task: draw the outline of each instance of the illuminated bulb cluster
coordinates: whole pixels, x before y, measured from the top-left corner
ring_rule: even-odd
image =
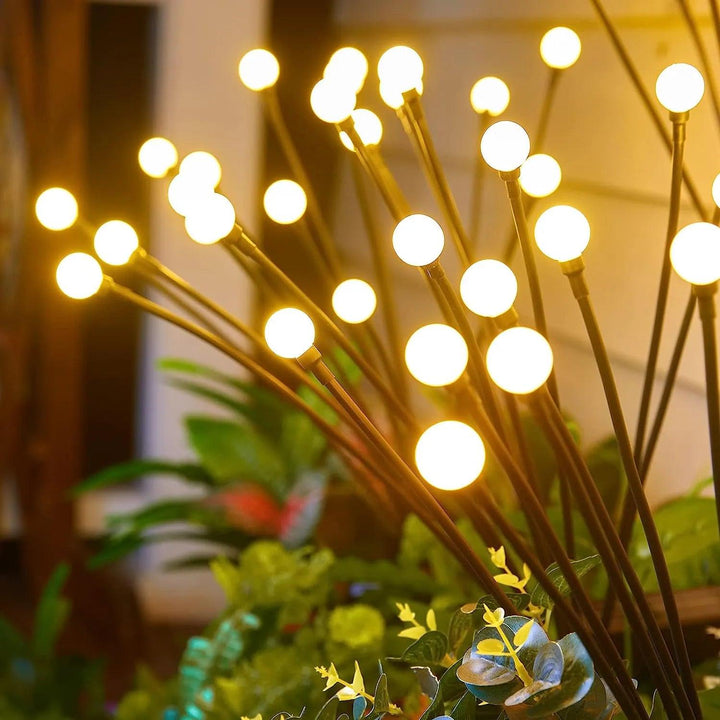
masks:
[[[490,116],[494,117],[499,115],[505,111],[510,101],[510,92],[506,83],[499,78],[492,76],[487,76],[478,80],[473,86],[470,93],[470,103],[475,112],[479,114],[486,113]]]
[[[467,425],[461,422],[451,420],[437,423],[428,428],[420,437],[416,445],[415,458],[417,468],[423,478],[431,485],[439,489],[448,491],[457,490],[470,485],[481,473],[485,464],[486,454],[484,444],[477,432]]]
[[[396,226],[392,236],[393,247],[399,258],[408,265],[420,267],[429,265],[438,259],[444,247],[444,235],[441,227],[435,220],[428,216],[421,214],[413,214],[400,221]]]
[[[219,161],[210,153],[203,151],[194,151],[189,154],[181,161],[178,174],[168,185],[168,200],[172,208],[180,215],[186,217],[191,214],[197,209],[200,213],[207,204],[209,196],[212,196],[221,179],[222,171]]]
[[[518,169],[528,158],[530,147],[530,139],[523,127],[513,121],[499,121],[490,126],[484,133],[481,140],[480,148],[483,158],[488,165],[499,172],[508,172]]]
[[[460,292],[463,302],[470,311],[482,317],[497,317],[510,310],[516,299],[518,288],[517,280],[512,270],[502,262],[492,259],[485,259],[470,265],[463,273],[460,284]]]
[[[566,262],[580,257],[589,243],[590,237],[590,226],[584,214],[575,208],[567,205],[558,205],[545,210],[539,217],[535,226],[535,237],[536,243],[541,252],[551,259],[561,262]]]
[[[161,137],[153,137],[144,142],[138,152],[138,161],[140,166],[144,173],[153,178],[162,178],[166,176],[170,170],[174,168],[178,162],[178,152],[172,142],[165,138]]]
[[[578,60],[582,48],[580,38],[572,29],[560,26],[553,28],[546,33],[541,40],[540,47],[540,53],[544,62],[552,69],[566,69],[572,66]]]
[[[365,82],[369,67],[367,59],[361,51],[353,47],[343,47],[334,52],[324,69],[323,78],[347,87],[355,94],[359,93]]]
[[[279,63],[273,54],[267,50],[260,48],[256,48],[246,53],[241,59],[238,66],[238,74],[242,83],[249,89],[253,91],[262,91],[275,85],[279,76]]]
[[[311,318],[304,312],[296,308],[289,307],[278,310],[269,318],[265,326],[264,333],[266,342],[271,351],[280,357],[290,359],[294,359],[299,357],[313,346],[315,338],[315,329]]]
[[[361,108],[352,111],[350,116],[353,122],[355,130],[363,144],[366,147],[378,145],[382,139],[383,129],[382,123],[379,117],[373,112],[367,109]],[[339,136],[343,146],[349,150],[354,152],[355,148],[349,136],[344,131],[340,131]]]
[[[420,328],[413,333],[406,344],[405,355],[406,364],[412,376],[425,385],[435,387],[447,386],[455,382],[464,373],[468,360],[468,347],[461,334],[452,327],[442,324],[430,324]]]
[[[697,222],[686,226],[675,235],[670,248],[670,260],[675,271],[681,278],[694,285],[700,286],[710,284],[720,280],[720,228],[711,223],[703,222]]]
[[[311,108],[316,116],[324,122],[331,124],[337,124],[347,119],[355,108],[357,99],[356,95],[350,87],[327,78],[323,78],[312,88],[310,99]]]
[[[95,252],[102,261],[110,265],[117,266],[125,265],[130,259],[139,246],[138,236],[133,227],[127,223],[119,220],[112,220],[101,225],[95,233],[93,241]]]
[[[96,294],[102,285],[103,281],[103,274],[99,263],[90,254],[76,252],[68,255],[61,260],[56,271],[56,280],[61,291],[67,296],[74,299],[86,299]]]
[[[44,190],[38,197],[35,204],[35,213],[38,220],[43,226],[50,230],[59,231],[67,229],[73,225],[78,217],[78,205],[74,196],[67,190],[58,186]]]
[[[344,281],[337,286],[332,296],[332,304],[335,314],[343,321],[352,324],[358,324],[366,321],[374,314],[377,304],[376,295],[372,287],[365,281],[353,278]]]
[[[185,230],[190,238],[201,245],[208,245],[216,243],[229,235],[234,228],[236,217],[233,205],[226,197],[218,193],[211,193],[203,196],[193,203],[192,211],[185,217]]]
[[[287,179],[282,179],[272,183],[264,193],[263,205],[268,217],[276,223],[285,225],[294,223],[304,216],[307,206],[307,197],[302,187],[294,181]]]
[[[416,51],[406,46],[394,46],[383,53],[378,62],[377,70],[380,83],[379,90],[384,103],[395,110],[403,104],[403,93],[415,90],[421,95],[423,91],[423,80],[424,68],[422,59]]]
[[[520,168],[519,182],[524,192],[529,196],[538,198],[550,196],[559,187],[562,177],[562,172],[559,164],[552,156],[545,154],[533,154],[527,158]]]
[[[665,68],[659,75],[656,82],[656,95],[660,104],[672,113],[683,113],[689,111],[698,105],[704,95],[705,85],[702,74],[692,65],[684,63],[676,63]]]
[[[540,333],[528,327],[513,327],[498,334],[493,340],[487,350],[486,361],[487,370],[494,383],[503,390],[513,394],[528,394],[534,392],[544,384],[551,374],[553,365],[553,355],[549,343]]]

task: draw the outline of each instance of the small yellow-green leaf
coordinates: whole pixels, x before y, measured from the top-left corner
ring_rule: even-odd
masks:
[[[496,655],[503,654],[505,650],[504,644],[500,639],[489,638],[479,642],[476,647],[477,651],[482,654],[491,655]]]
[[[426,616],[426,622],[428,629],[433,631],[437,630],[437,626],[435,613],[433,609],[429,609]]]
[[[339,675],[333,663],[326,671],[325,668],[316,668],[317,671],[320,672],[321,676],[327,678],[326,685],[324,689],[327,690],[334,686],[339,680]]]
[[[398,635],[400,637],[416,640],[423,636],[426,632],[426,629],[422,626],[414,626],[405,629],[401,631]]]
[[[494,576],[495,581],[500,584],[509,586],[513,587],[517,587],[519,583],[519,578],[515,575],[511,573],[505,573]]]
[[[533,620],[530,620],[522,626],[517,631],[514,636],[514,643],[516,648],[520,647],[526,642],[528,638],[534,622]]]
[[[251,718],[247,716],[241,716],[241,720],[262,720],[262,716],[261,714],[257,714],[257,715],[252,718]]]
[[[398,618],[403,622],[412,622],[415,618],[415,614],[410,608],[409,604],[395,603],[399,611]]]
[[[351,684],[352,689],[358,694],[364,693],[365,689],[364,682],[361,671],[359,665],[357,661],[355,661],[355,671],[352,683]]]
[[[493,611],[485,604],[484,603],[484,607],[485,611],[483,615],[483,618],[485,622],[493,626],[497,627],[503,622],[505,615],[504,609],[500,607]]]
[[[506,556],[504,547],[500,545],[499,549],[489,548],[491,562],[497,567],[504,570],[506,563]]]
[[[351,688],[347,687],[343,687],[336,693],[336,697],[341,701],[354,700],[359,695]]]

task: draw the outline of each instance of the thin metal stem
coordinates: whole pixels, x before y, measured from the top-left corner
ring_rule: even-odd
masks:
[[[720,9],[717,0],[709,0],[709,1],[715,34],[719,50],[720,48]]]
[[[484,183],[487,173],[486,165],[479,150],[480,142],[485,131],[488,127],[490,123],[491,117],[488,112],[483,112],[478,115],[478,139],[474,151],[474,167],[470,206],[469,238],[470,242],[473,247],[477,244],[479,238],[481,214],[482,200]]]

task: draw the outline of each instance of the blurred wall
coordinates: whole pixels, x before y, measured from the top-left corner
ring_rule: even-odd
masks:
[[[593,234],[586,257],[593,298],[612,358],[629,425],[634,433],[653,315],[666,226],[670,168],[669,157],[589,3],[554,0],[399,0],[395,2],[338,0],[337,15],[344,40],[366,51],[372,68],[360,104],[379,111],[385,124],[383,152],[416,210],[440,217],[408,141],[392,111],[382,105],[377,92],[376,61],[387,47],[399,43],[414,46],[425,60],[424,103],[431,129],[464,219],[469,215],[470,190],[477,143],[477,119],[467,100],[471,86],[482,75],[499,75],[511,89],[511,104],[503,117],[522,123],[532,138],[549,73],[538,54],[540,37],[555,24],[570,25],[580,34],[584,48],[577,65],[563,73],[544,148],[562,164],[564,180],[556,195],[538,203],[530,218],[530,224],[547,205],[561,203],[575,204],[588,216]],[[705,409],[702,347],[698,321],[694,321],[669,415],[652,468],[648,491],[655,503],[681,492],[709,473],[710,463]],[[540,255],[538,260],[563,404],[579,420],[587,445],[607,435],[611,428],[604,397],[580,317],[568,287],[556,264]],[[653,96],[656,75],[671,62],[700,62],[675,3],[665,0],[607,0],[605,4]],[[710,186],[718,169],[718,130],[707,93],[699,108],[691,113],[685,158],[707,206],[711,206]],[[510,228],[510,216],[502,182],[489,169],[486,175],[479,256],[500,257]],[[369,257],[349,172],[349,153],[345,158],[336,224],[346,254],[370,275]],[[395,280],[406,337],[423,323],[440,319],[415,272],[394,260]],[[688,287],[673,276],[659,375],[662,379],[687,299]],[[693,3],[714,63],[719,51],[704,3]],[[514,268],[520,280],[519,309],[523,320],[532,319],[523,265],[515,261]],[[451,246],[443,256],[454,282],[460,277]],[[698,219],[684,196],[681,225]],[[386,213],[380,209],[387,238],[393,228]]]

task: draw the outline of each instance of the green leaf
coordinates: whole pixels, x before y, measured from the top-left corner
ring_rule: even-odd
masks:
[[[546,569],[546,573],[551,581],[565,597],[570,594],[570,587],[566,579],[562,573],[557,563],[553,563]],[[594,568],[601,564],[601,560],[599,555],[592,555],[585,558],[571,561],[572,566],[576,575],[580,578],[588,573]],[[553,607],[554,603],[546,592],[539,583],[536,583],[530,594],[530,600],[532,604],[542,607],[549,608]]]
[[[563,720],[610,720],[615,713],[619,709],[612,695],[608,693],[604,682],[596,672],[593,684],[588,692],[581,701],[570,706],[559,713]]]
[[[194,498],[156,502],[149,504],[135,512],[110,515],[106,519],[108,527],[118,532],[141,531],[160,524],[182,522],[206,526],[227,526],[222,508],[212,507],[203,504],[202,500]]]
[[[521,689],[506,699],[505,704],[509,706],[514,706],[523,704],[533,700],[537,695],[559,685],[563,674],[563,653],[558,644],[550,641],[540,648],[537,653],[532,671],[533,683]]]
[[[474,720],[475,715],[475,711],[477,707],[477,699],[468,690],[455,705],[450,713],[450,717],[454,720]]]
[[[448,639],[444,634],[438,631],[429,631],[407,648],[403,653],[401,659],[409,664],[430,665],[435,665],[440,664],[447,653],[448,645]]]
[[[458,648],[469,642],[469,637],[476,628],[476,620],[471,613],[464,612],[462,609],[458,609],[452,616],[448,628],[448,637],[449,647],[452,652],[457,652]]]
[[[57,639],[67,619],[71,603],[60,595],[70,571],[69,565],[63,563],[57,567],[46,584],[39,602],[36,613],[33,637],[33,652],[36,657],[43,659],[49,658],[52,654]]]
[[[703,716],[707,720],[715,720],[720,717],[720,686],[706,691],[699,692],[698,695]]]
[[[335,720],[339,703],[339,699],[335,696],[333,696],[325,703],[317,714],[314,720]]]
[[[388,689],[388,681],[386,673],[381,673],[375,689],[374,697],[373,714],[378,713],[387,713],[390,708],[390,699]]]
[[[203,464],[218,482],[228,482],[251,481],[260,485],[280,499],[287,492],[287,469],[279,452],[267,439],[252,427],[229,421],[196,416],[192,416],[185,419],[191,445],[200,458]]]
[[[592,447],[586,455],[586,462],[606,507],[612,517],[617,517],[627,483],[626,477],[616,438],[612,435]]]

